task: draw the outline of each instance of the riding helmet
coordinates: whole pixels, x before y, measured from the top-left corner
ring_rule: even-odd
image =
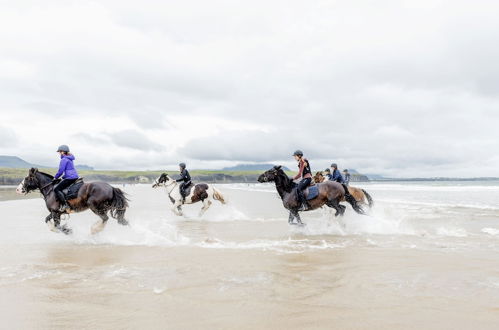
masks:
[[[348,173],[348,169],[345,169],[342,171]]]
[[[57,152],[70,152],[70,150],[68,146],[66,145],[62,145],[58,147]]]
[[[180,163],[179,166],[180,167],[184,169],[186,168],[186,164],[184,163]]]
[[[331,172],[329,168],[326,168],[324,171],[324,172],[329,173]]]
[[[303,152],[300,150],[296,150],[293,155],[294,156],[301,156],[299,157],[303,156]]]
[[[338,167],[336,163],[332,163],[331,166],[332,167],[337,168]]]

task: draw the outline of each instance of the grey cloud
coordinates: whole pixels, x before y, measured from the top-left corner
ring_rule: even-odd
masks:
[[[146,135],[138,131],[129,129],[130,130],[125,130],[114,133],[109,133],[108,135],[113,143],[119,146],[127,148],[132,149],[143,151],[160,151],[164,149],[162,145],[150,140]]]
[[[16,146],[18,142],[18,138],[14,130],[10,128],[2,126],[0,126],[0,147],[11,148]]]

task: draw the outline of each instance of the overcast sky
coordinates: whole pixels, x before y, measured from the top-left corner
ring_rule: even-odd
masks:
[[[58,160],[55,151],[59,144],[68,144],[80,163],[102,169],[172,169],[182,160],[191,168],[218,168],[239,163],[266,162],[295,166],[290,154],[296,149],[302,149],[311,162],[313,171],[322,169],[335,160],[341,167],[390,176],[499,176],[499,3],[492,1],[256,1],[47,1],[0,1],[0,154],[17,155],[30,162],[57,166]]]

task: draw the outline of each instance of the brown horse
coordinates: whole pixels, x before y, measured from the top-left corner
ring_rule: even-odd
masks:
[[[356,200],[357,202],[367,206],[372,209],[374,202],[371,196],[363,189],[350,186],[348,186],[348,189],[351,194]],[[313,180],[316,183],[321,183],[325,181],[327,181],[325,176],[319,171],[314,175]],[[343,198],[342,202],[346,201]]]
[[[81,186],[75,199],[67,200],[70,207],[70,212],[79,212],[90,209],[102,219],[92,226],[91,233],[94,234],[103,230],[108,219],[107,212],[122,225],[127,225],[128,221],[124,217],[128,203],[123,191],[104,182],[94,182],[90,183],[85,183]],[[66,234],[70,234],[72,230],[64,225],[60,226],[60,218],[63,213],[59,211],[59,203],[55,195],[54,190],[56,183],[53,176],[39,171],[35,168],[31,168],[28,174],[19,185],[16,190],[20,194],[25,194],[38,189],[43,196],[46,206],[50,213],[45,220],[50,229],[55,232],[60,231]]]
[[[355,199],[349,192],[346,186],[336,182],[326,181],[327,182],[317,184],[318,196],[308,201],[310,211],[326,205],[336,210],[335,216],[343,215],[345,211],[346,207],[338,203],[344,198],[358,214],[364,214],[363,210],[357,203]],[[294,224],[293,220],[297,218],[297,224],[303,224],[298,212],[300,205],[297,198],[296,189],[296,184],[285,173],[280,166],[276,166],[260,175],[258,179],[259,182],[275,182],[277,191],[282,200],[284,207],[290,211],[288,223]],[[305,192],[306,197],[309,192]]]

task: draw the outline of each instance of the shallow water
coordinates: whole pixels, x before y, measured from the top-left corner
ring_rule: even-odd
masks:
[[[70,328],[189,328],[218,329],[222,328],[367,329],[377,328],[498,329],[499,323],[499,183],[373,183],[360,185],[372,194],[376,203],[369,216],[356,215],[348,205],[346,216],[336,220],[328,209],[302,213],[306,227],[287,226],[287,216],[272,185],[260,184],[218,185],[230,204],[223,206],[216,201],[202,219],[197,217],[200,205],[184,206],[186,217],[175,217],[169,209],[169,202],[164,190],[152,190],[149,185],[125,186],[131,200],[127,216],[131,225],[124,228],[111,219],[103,232],[94,236],[89,235],[90,227],[97,219],[92,213],[75,214],[66,222],[75,232],[70,236],[49,232],[43,221],[46,213],[42,198],[0,201],[0,212],[3,228],[0,232],[0,316],[6,328],[35,328],[39,329]]]

